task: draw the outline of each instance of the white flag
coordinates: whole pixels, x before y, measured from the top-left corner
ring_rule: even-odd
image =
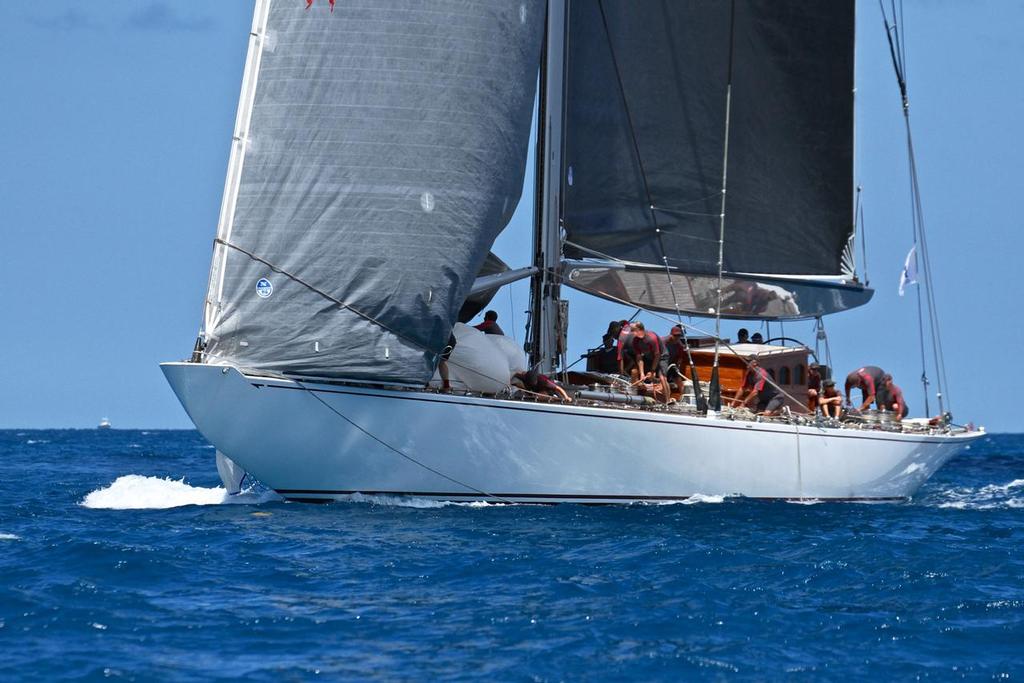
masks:
[[[917,267],[915,255],[916,251],[916,243],[910,250],[907,255],[903,269],[901,273],[899,287],[899,295],[904,296],[905,286],[911,284],[917,284]]]

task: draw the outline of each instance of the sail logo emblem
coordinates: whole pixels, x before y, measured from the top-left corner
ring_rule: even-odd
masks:
[[[256,285],[256,292],[259,297],[265,299],[270,297],[273,292],[273,286],[270,280],[266,278],[261,278]]]

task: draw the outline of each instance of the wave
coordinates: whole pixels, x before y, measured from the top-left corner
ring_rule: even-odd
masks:
[[[984,510],[1002,508],[1024,508],[1024,479],[1016,479],[1004,485],[990,484],[978,488],[962,487],[952,488],[937,492],[929,503],[936,504],[938,508]]]
[[[655,506],[662,505],[682,505],[705,504],[716,504],[725,502],[727,496],[719,495],[709,495],[700,493],[696,493],[685,499],[660,501],[646,501],[642,504]]]
[[[20,540],[20,537],[14,534],[0,532],[0,541],[13,540]]]
[[[194,487],[180,480],[131,474],[119,477],[107,487],[98,489],[87,494],[80,504],[86,508],[123,510],[132,509],[165,509],[193,505],[246,504],[253,505],[280,499],[272,492],[257,491],[252,489],[230,496],[223,487]]]

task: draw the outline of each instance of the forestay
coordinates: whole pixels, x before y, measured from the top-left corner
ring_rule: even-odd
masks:
[[[849,285],[853,275],[842,259],[853,229],[853,125],[854,1],[747,0],[725,1],[693,0],[621,2],[613,0],[578,0],[571,3],[568,37],[564,172],[565,256],[666,267],[666,260],[691,300],[714,299],[714,279],[684,278],[680,274],[717,277],[726,122],[726,90],[732,60],[732,89],[728,147],[723,270],[728,274],[785,275]],[[651,288],[629,284],[621,273],[609,272],[607,279],[623,291],[635,291],[633,302],[670,310],[674,304],[667,282]],[[826,313],[833,297],[825,296],[814,302],[796,300],[771,306],[785,318]],[[840,296],[843,308],[868,301],[856,285]],[[736,306],[732,314],[757,316],[765,313]],[[647,270],[644,279],[668,279]]]
[[[239,115],[243,150],[233,162],[242,165],[236,188],[229,179],[222,216],[206,314],[206,358],[212,362],[227,361],[248,369],[311,376],[426,383],[492,242],[514,212],[522,187],[544,18],[544,1],[476,0],[383,0],[372,3],[314,3],[308,11],[304,0],[257,1],[256,35],[248,60],[256,75],[248,127]]]

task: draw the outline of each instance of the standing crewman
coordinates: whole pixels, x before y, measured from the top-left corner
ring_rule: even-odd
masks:
[[[681,325],[674,325],[671,329],[669,335],[661,339],[665,354],[662,363],[666,380],[675,387],[681,397],[684,393],[685,383],[681,368],[686,366],[686,343],[683,337],[683,330]]]
[[[882,369],[876,366],[864,366],[852,372],[847,376],[845,384],[845,399],[847,405],[851,405],[850,393],[853,388],[859,388],[862,393],[862,404],[858,410],[864,411],[875,402],[880,409],[883,405],[877,401],[877,394],[882,387],[883,379],[886,374]]]

